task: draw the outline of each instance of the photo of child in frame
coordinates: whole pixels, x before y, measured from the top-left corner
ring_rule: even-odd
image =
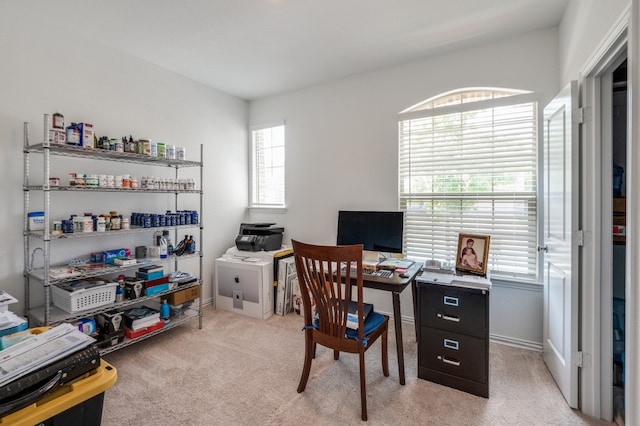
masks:
[[[456,263],[456,269],[486,276],[486,268],[488,257],[489,244],[490,236],[486,235],[466,234],[459,234],[458,249]]]

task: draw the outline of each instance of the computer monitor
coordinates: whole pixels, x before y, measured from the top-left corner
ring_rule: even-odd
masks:
[[[337,234],[337,245],[364,244],[364,250],[382,252],[399,253],[403,253],[403,229],[404,219],[403,212],[399,211],[339,211]]]

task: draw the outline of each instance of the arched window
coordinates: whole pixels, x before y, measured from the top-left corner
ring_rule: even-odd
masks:
[[[488,88],[466,88],[445,93],[425,101],[400,113],[399,120],[399,184],[400,208],[405,210],[405,251],[407,256],[418,259],[433,259],[455,263],[458,233],[491,235],[488,269],[495,275],[534,279],[537,275],[537,151],[538,137],[537,104],[534,93],[519,90]]]

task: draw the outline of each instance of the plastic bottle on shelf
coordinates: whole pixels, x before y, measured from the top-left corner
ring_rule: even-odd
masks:
[[[196,244],[194,239],[193,241],[193,236],[191,235],[190,234],[187,247],[187,251],[190,253],[195,253],[196,249]]]
[[[163,299],[160,309],[160,315],[161,319],[165,320],[165,324],[170,317],[170,308],[168,304],[166,299]]]
[[[153,237],[153,243],[155,246],[159,246],[160,244],[160,240],[162,236],[162,232],[158,230],[159,231],[155,231]]]
[[[124,275],[120,275],[117,279],[118,286],[116,288],[116,302],[119,302],[124,301],[125,285],[125,277]]]
[[[168,244],[167,239],[169,232],[168,230],[163,230],[162,235],[160,239],[160,258],[162,259],[167,258],[168,254]]]
[[[168,256],[172,256],[174,253],[174,247],[171,240],[170,236],[168,234],[168,230],[166,235],[165,238],[167,242],[167,254]]]

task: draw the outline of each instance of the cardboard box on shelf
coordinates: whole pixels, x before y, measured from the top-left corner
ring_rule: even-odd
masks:
[[[200,296],[200,286],[196,285],[182,290],[177,291],[167,296],[167,300],[170,305],[179,305],[186,302],[196,299]]]

